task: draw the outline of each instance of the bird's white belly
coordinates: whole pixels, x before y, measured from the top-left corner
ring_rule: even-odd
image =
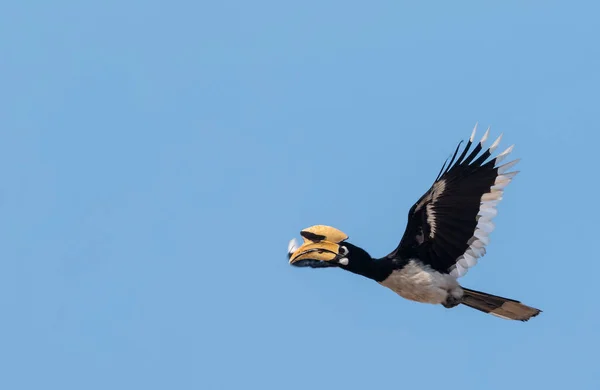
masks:
[[[403,268],[395,271],[380,284],[390,289],[406,299],[424,303],[439,304],[445,302],[450,292],[454,295],[462,295],[462,290],[457,281],[453,276],[435,271],[430,267],[417,260],[410,260],[408,264]]]

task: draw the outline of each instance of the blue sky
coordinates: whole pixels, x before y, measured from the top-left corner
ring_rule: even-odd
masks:
[[[60,0],[5,3],[0,14],[0,262],[0,389],[243,389],[486,388],[599,389],[598,359],[600,316],[597,287],[600,265],[595,248],[598,230],[597,177],[600,48],[597,4],[530,1],[440,3],[316,1],[290,2],[270,1],[122,1],[82,2]],[[284,256],[288,240],[313,223],[337,226],[377,257],[394,249],[404,230],[408,208],[430,185],[458,141],[468,137],[475,122],[492,127],[492,138],[504,132],[503,147],[514,143],[521,173],[506,190],[487,255],[461,282],[469,287],[519,299],[545,311],[528,323],[504,321],[463,307],[452,310],[405,301],[371,281],[337,270],[293,269]]]

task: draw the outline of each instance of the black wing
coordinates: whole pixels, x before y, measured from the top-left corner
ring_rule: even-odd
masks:
[[[462,153],[457,157],[460,147],[460,143],[449,163],[445,163],[432,186],[412,207],[409,212],[407,226],[400,244],[388,257],[393,258],[417,258],[437,271],[451,274],[457,277],[463,276],[469,268],[477,264],[477,259],[485,254],[485,247],[489,242],[489,234],[495,228],[491,220],[497,213],[496,206],[502,198],[504,188],[518,172],[506,172],[520,160],[515,160],[501,166],[496,165],[512,151],[513,145],[496,157],[487,161],[499,143],[502,135],[486,150],[478,157],[489,134],[489,128],[482,139],[468,155],[467,154],[472,145],[477,125],[472,134]]]

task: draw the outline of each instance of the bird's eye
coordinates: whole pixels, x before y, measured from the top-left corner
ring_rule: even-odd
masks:
[[[345,246],[341,246],[340,249],[340,253],[342,256],[346,256],[349,252],[349,251]]]

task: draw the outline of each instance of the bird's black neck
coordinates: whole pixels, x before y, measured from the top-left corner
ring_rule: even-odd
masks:
[[[381,283],[384,280],[391,274],[395,267],[395,266],[392,260],[387,258],[377,259],[372,258],[368,253],[361,248],[348,243],[346,243],[349,249],[348,264],[340,266],[341,268],[356,274],[358,274]]]

